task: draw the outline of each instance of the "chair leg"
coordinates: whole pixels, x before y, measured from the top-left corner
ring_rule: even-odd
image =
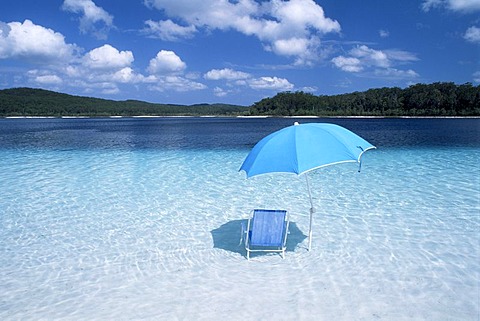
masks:
[[[246,230],[245,225],[243,222],[241,225],[241,232],[240,236],[239,245],[240,246],[244,240],[246,234]]]

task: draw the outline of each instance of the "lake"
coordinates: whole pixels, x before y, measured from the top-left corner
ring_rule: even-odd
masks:
[[[480,119],[282,118],[161,118],[40,119],[0,119],[0,318],[4,320],[72,319],[105,320],[158,319],[181,320],[249,319],[348,320],[479,320],[480,310]],[[304,179],[293,174],[269,174],[246,179],[245,173],[237,171],[255,142],[274,131],[290,125],[295,121],[336,123],[355,132],[378,148],[363,155],[362,173],[358,173],[356,164],[335,165],[311,172],[312,195],[317,211],[314,218],[312,251],[307,250],[309,202]],[[277,254],[256,254],[247,262],[244,248],[239,245],[240,225],[254,208],[288,209],[292,223],[285,260]]]

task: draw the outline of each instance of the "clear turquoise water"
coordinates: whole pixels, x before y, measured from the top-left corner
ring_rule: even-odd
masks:
[[[56,120],[54,126],[36,131],[26,123],[24,129],[1,134],[0,151],[0,319],[118,319],[194,319],[209,320],[228,317],[232,319],[369,320],[479,320],[480,309],[480,149],[475,140],[464,143],[438,143],[434,140],[414,146],[410,143],[398,144],[382,129],[359,128],[378,149],[365,154],[361,174],[355,165],[339,165],[312,172],[311,179],[316,210],[312,251],[307,252],[308,204],[304,178],[293,175],[264,175],[247,180],[238,170],[251,145],[263,132],[253,132],[243,123],[225,121],[224,131],[201,134],[203,125],[193,130],[189,121],[173,120],[175,126],[159,132],[163,140],[159,147],[158,137],[145,134],[157,127],[140,128],[135,136],[125,129],[102,131],[88,122],[74,129],[71,122]],[[258,255],[248,262],[241,247],[237,247],[241,229],[234,224],[248,216],[250,209],[259,207],[287,209],[298,228],[291,236],[290,250],[283,261],[278,255]],[[265,131],[284,124],[278,120],[263,120]],[[221,239],[214,243],[214,230],[221,231]],[[175,127],[177,134],[165,138]]]

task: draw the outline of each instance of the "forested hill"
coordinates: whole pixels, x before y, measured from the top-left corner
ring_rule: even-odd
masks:
[[[316,96],[302,92],[286,92],[278,94],[272,98],[266,98],[254,104],[250,109],[250,115],[298,116],[303,115],[328,116],[480,116],[480,86],[474,86],[469,83],[458,85],[449,82],[447,83],[419,84],[413,85],[405,89],[397,88],[389,88],[371,89],[367,91],[330,96]]]
[[[322,95],[318,96],[302,92],[282,92],[271,98],[267,98],[255,103],[249,108],[241,106],[222,104],[198,104],[188,106],[184,105],[156,104],[135,100],[117,101],[71,95],[39,89],[25,88],[17,88],[0,90],[0,117],[11,116],[132,116],[140,115],[151,116],[165,116],[188,115],[195,116],[210,115],[234,116],[239,115],[302,116],[414,116],[480,116],[480,86],[474,86],[469,83],[458,85],[449,83],[418,84],[402,89],[397,87],[389,88],[371,89],[364,92],[356,92],[345,94],[329,96]]]
[[[0,117],[11,116],[122,116],[151,115],[173,116],[176,115],[191,115],[195,116],[206,115],[235,115],[245,113],[248,109],[247,107],[223,104],[198,104],[189,106],[181,105],[156,104],[133,100],[117,101],[86,97],[76,96],[39,89],[23,88],[8,89],[0,90]]]

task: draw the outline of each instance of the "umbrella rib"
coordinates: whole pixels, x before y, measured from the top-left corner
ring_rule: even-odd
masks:
[[[326,167],[343,163],[355,163],[358,161],[352,160],[346,160],[344,161],[340,161],[327,164],[325,164],[312,168],[311,168],[300,173],[297,175],[301,175],[312,171],[321,168]]]
[[[374,146],[370,146],[372,147],[369,147],[363,150],[362,148],[362,152],[359,154],[358,158],[358,162],[360,162],[361,158],[366,151],[367,153],[367,151],[372,149],[376,149],[376,147]]]

